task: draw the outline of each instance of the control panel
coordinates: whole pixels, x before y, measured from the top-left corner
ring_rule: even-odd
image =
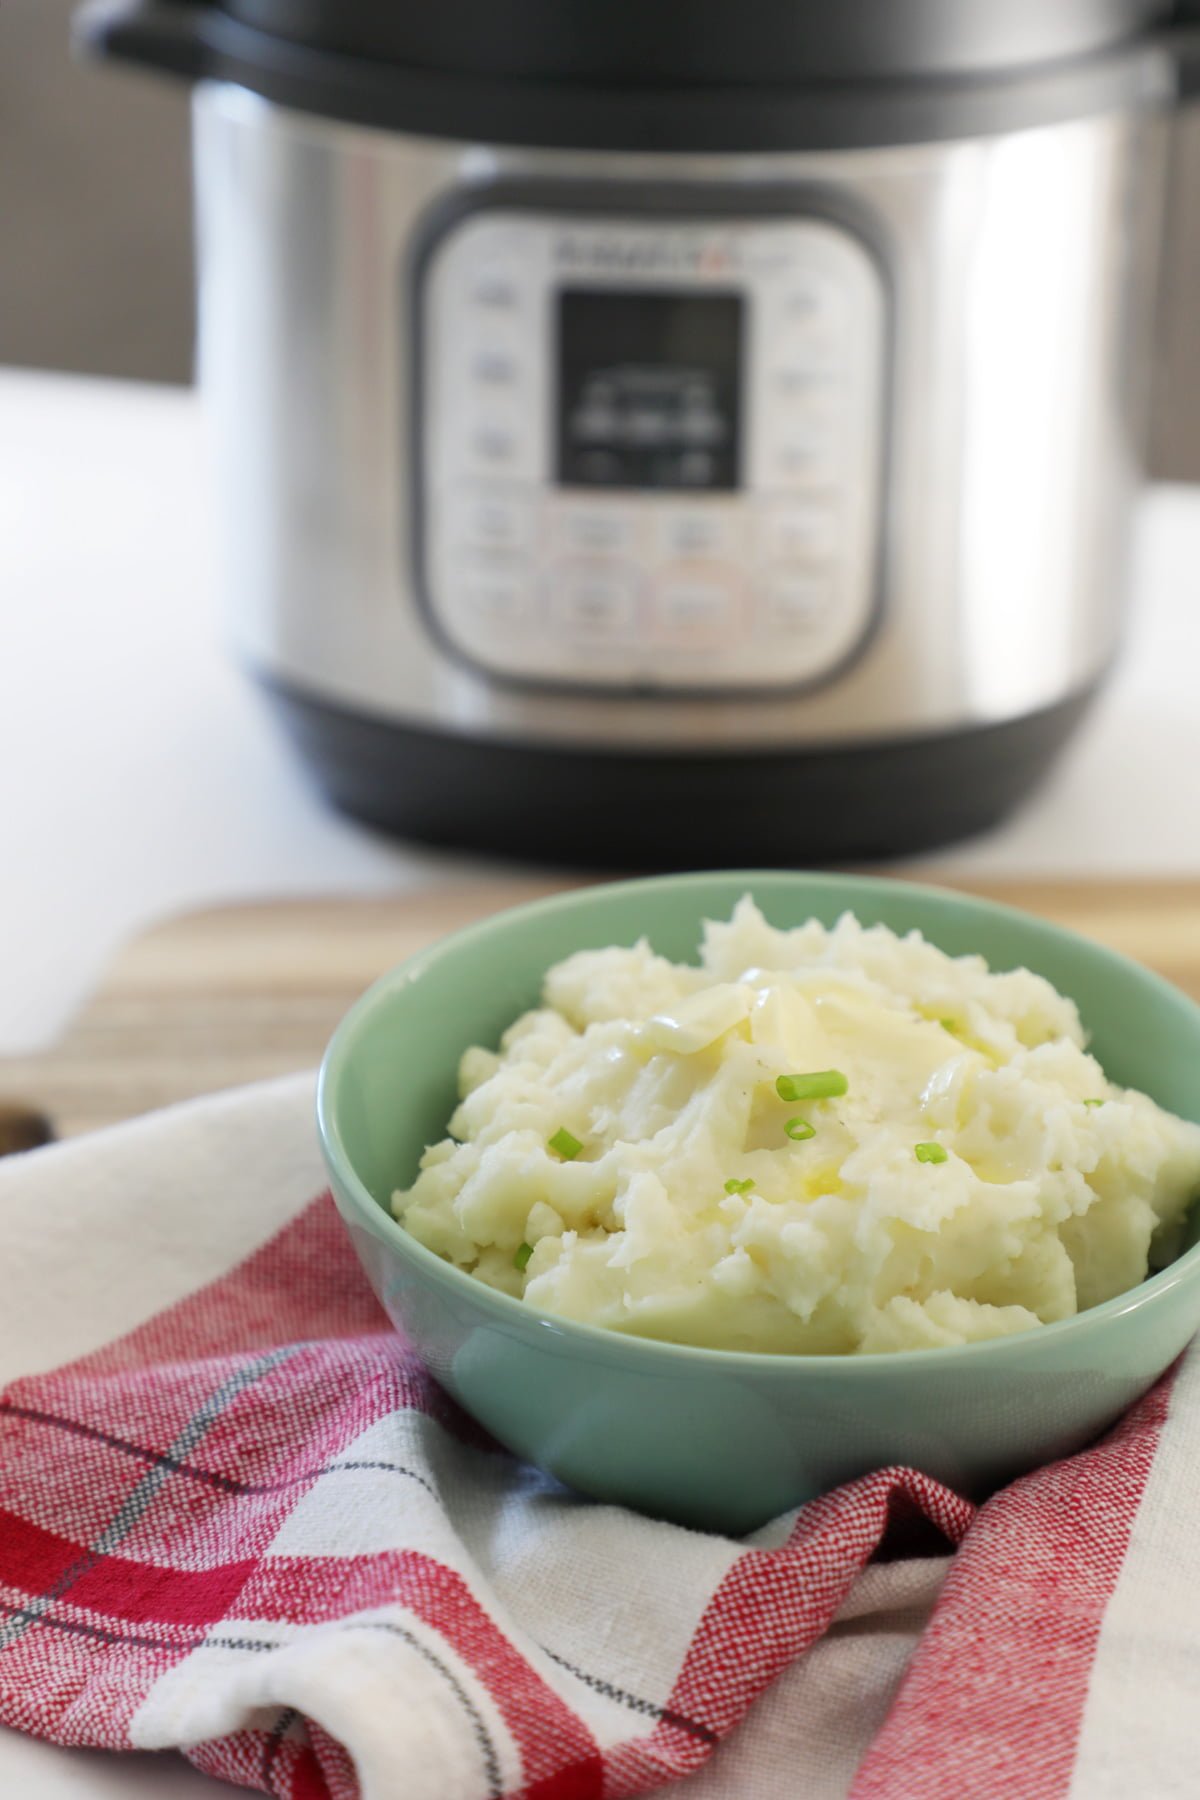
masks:
[[[848,658],[866,632],[875,609],[888,300],[877,263],[855,234],[821,217],[676,218],[554,214],[499,204],[470,212],[448,225],[425,258],[418,297],[419,408],[416,422],[421,595],[433,626],[463,660],[508,681],[633,692],[783,690],[821,678]]]

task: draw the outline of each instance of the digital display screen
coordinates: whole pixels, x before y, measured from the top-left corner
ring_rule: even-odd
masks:
[[[663,490],[733,490],[739,485],[741,445],[741,377],[744,301],[740,294],[563,289],[558,299],[558,385],[557,478],[560,485]]]

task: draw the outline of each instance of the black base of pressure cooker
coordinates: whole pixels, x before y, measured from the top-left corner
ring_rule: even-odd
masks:
[[[341,809],[386,831],[436,844],[561,865],[600,868],[673,868],[722,864],[803,865],[913,853],[977,833],[997,823],[1032,789],[1074,730],[1095,688],[1016,722],[854,748],[705,754],[611,753],[557,745],[540,747],[436,733],[344,711],[288,687],[267,685],[286,728],[326,795]]]

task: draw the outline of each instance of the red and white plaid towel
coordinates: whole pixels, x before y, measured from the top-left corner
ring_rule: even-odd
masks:
[[[705,1536],[576,1499],[496,1449],[439,1391],[385,1325],[320,1185],[307,1078],[228,1096],[0,1166],[0,1722],[68,1745],[181,1750],[203,1771],[291,1800],[362,1795],[369,1800],[589,1800],[648,1792],[682,1776],[680,1799],[992,1800],[1185,1795],[1200,1788],[1200,1359],[1193,1353],[1098,1447],[1016,1484],[980,1509],[910,1470],[884,1470],[780,1520],[745,1543]],[[879,1544],[923,1516],[945,1553],[871,1561]]]

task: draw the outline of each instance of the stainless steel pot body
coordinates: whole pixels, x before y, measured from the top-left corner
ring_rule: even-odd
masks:
[[[1013,134],[911,147],[790,156],[573,153],[412,138],[285,111],[232,85],[206,85],[194,96],[200,285],[200,375],[215,443],[230,629],[249,663],[293,690],[354,713],[477,740],[684,751],[868,744],[1018,720],[1088,688],[1112,657],[1120,635],[1131,511],[1143,441],[1165,167],[1163,119],[1131,110]],[[566,637],[555,613],[519,616],[520,584],[463,585],[441,551],[438,481],[456,482],[457,366],[481,345],[457,341],[459,290],[486,300],[491,239],[454,274],[481,224],[505,227],[519,274],[573,242],[588,271],[619,239],[627,277],[638,242],[711,228],[735,257],[770,265],[773,244],[836,236],[861,303],[863,339],[844,359],[860,410],[845,442],[837,501],[853,544],[817,652],[766,635],[742,658],[738,631],[807,632],[814,541],[780,551],[801,578],[777,580],[750,545],[774,519],[768,449],[763,504],[749,521],[732,492],[686,495],[680,531],[715,516],[734,523],[717,574],[694,555],[650,567],[640,541],[616,543],[621,579],[604,576],[612,545],[591,545],[575,587]],[[505,484],[466,484],[481,566],[527,561],[529,535],[575,530],[548,452],[517,471],[525,512],[487,510]],[[657,581],[656,652],[630,648],[626,595]],[[776,317],[759,308],[750,338],[760,362],[759,413],[776,405],[768,363]],[[552,368],[516,397],[517,415],[544,409]],[[802,536],[822,512],[802,490],[787,516]],[[552,559],[534,584],[552,609],[561,585]],[[536,313],[518,347],[539,356]]]

